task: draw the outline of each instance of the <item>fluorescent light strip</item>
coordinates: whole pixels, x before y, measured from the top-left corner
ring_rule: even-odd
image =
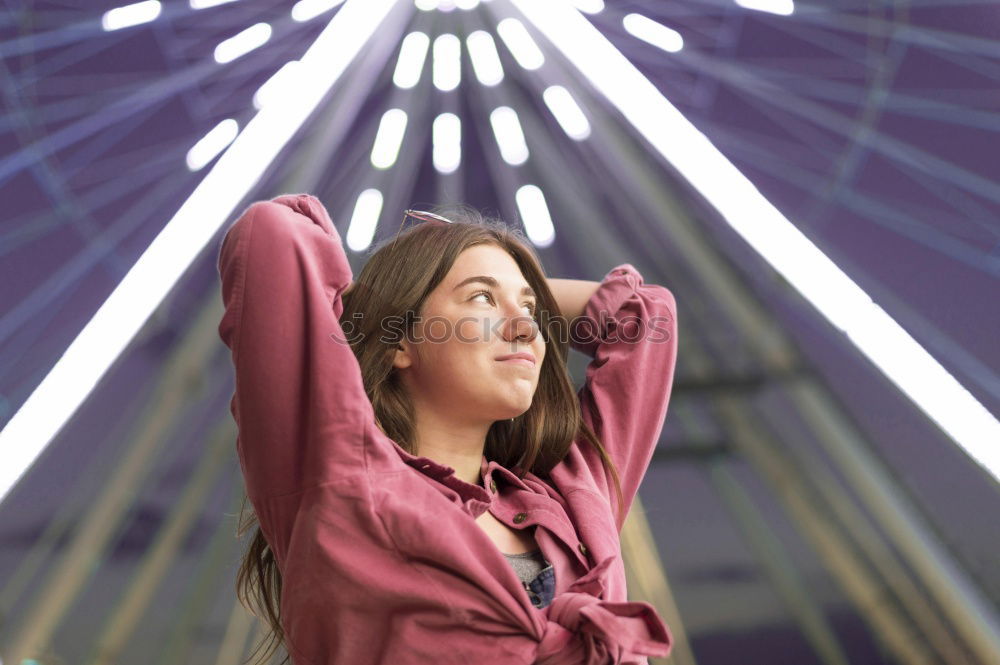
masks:
[[[192,147],[187,154],[186,163],[189,170],[193,172],[202,169],[209,163],[235,139],[239,132],[238,123],[233,119],[227,119],[222,121]]]
[[[542,248],[550,246],[554,240],[555,235],[554,228],[544,194],[540,188],[532,184],[528,184],[521,187],[516,191],[515,200],[529,239],[537,246]]]
[[[493,110],[490,115],[490,121],[501,155],[505,162],[515,166],[523,164],[528,158],[529,154],[525,139],[516,111],[510,107],[502,106]]]
[[[679,52],[683,47],[683,39],[680,33],[645,16],[635,13],[631,13],[623,17],[623,27],[632,35],[652,45],[669,52]]]
[[[579,10],[585,13],[592,14],[596,14],[602,11],[605,7],[603,0],[570,0],[571,4]]]
[[[466,37],[466,43],[475,75],[481,84],[488,87],[494,86],[502,82],[504,77],[502,65],[497,51],[495,42],[488,32],[481,30],[476,30]]]
[[[189,4],[191,8],[196,10],[209,8],[220,5],[233,2],[236,0],[190,0]]]
[[[298,22],[304,22],[312,19],[320,15],[341,4],[344,0],[301,0],[292,7],[291,14],[292,19]]]
[[[379,190],[371,188],[363,191],[358,196],[346,236],[346,242],[349,248],[357,252],[364,251],[372,243],[383,204],[383,196]]]
[[[394,72],[393,81],[396,86],[403,89],[413,88],[419,81],[423,68],[430,42],[428,35],[419,31],[410,33],[403,39],[400,49],[399,54]]]
[[[794,11],[794,5],[793,0],[735,0],[736,4],[745,8],[780,15],[791,15]]]
[[[399,153],[407,124],[407,114],[401,109],[395,108],[387,111],[382,116],[373,147],[371,162],[377,169],[388,169],[395,163]]]
[[[24,403],[0,432],[0,502],[57,433],[58,433],[191,264],[267,170],[272,161],[317,106],[384,19],[397,0],[348,0],[332,19],[301,59],[310,86],[298,86],[256,114],[190,195]]]
[[[446,33],[438,36],[434,41],[432,58],[433,82],[436,88],[442,91],[451,91],[458,87],[460,82],[461,64],[460,39],[453,34]]]
[[[477,8],[482,1],[483,4],[491,2],[493,0],[414,0],[415,7],[423,11],[428,11],[439,10],[443,12],[449,12],[457,8],[463,10],[467,11]]]
[[[543,91],[543,100],[566,134],[571,138],[578,141],[588,138],[591,133],[591,127],[585,115],[567,89],[558,85],[552,85]]]
[[[497,24],[497,32],[519,64],[528,71],[540,68],[544,62],[544,56],[522,23],[514,18],[505,18]]]
[[[950,437],[995,478],[1000,481],[1000,422],[873,300],[769,202],[737,168],[660,93],[655,86],[582,15],[561,3],[512,0],[513,4],[536,26],[667,160],[718,210],[726,221],[834,325]]]
[[[265,44],[269,39],[273,31],[269,24],[261,22],[247,28],[236,35],[222,42],[216,46],[214,53],[215,60],[220,63],[228,63]]]
[[[261,86],[255,93],[252,100],[255,109],[259,110],[264,106],[276,99],[290,93],[299,82],[303,82],[301,64],[298,60],[293,60],[286,63]]]
[[[102,28],[106,31],[112,31],[150,22],[156,19],[161,12],[161,3],[156,0],[145,0],[145,1],[119,7],[106,11],[102,17]]]
[[[450,113],[442,113],[436,117],[432,125],[432,144],[433,162],[436,170],[443,174],[453,173],[461,164],[461,121],[457,115]]]

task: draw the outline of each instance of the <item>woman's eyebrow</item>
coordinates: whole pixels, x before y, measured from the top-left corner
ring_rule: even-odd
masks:
[[[465,279],[455,286],[453,290],[456,290],[470,283],[474,283],[476,282],[483,283],[494,288],[499,288],[499,283],[495,278],[484,275],[477,275]],[[521,291],[521,295],[536,297],[534,290],[529,286],[524,286]]]

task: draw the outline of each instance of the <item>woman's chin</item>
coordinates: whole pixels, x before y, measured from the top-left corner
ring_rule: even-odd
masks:
[[[530,401],[522,405],[511,405],[511,407],[503,412],[504,414],[497,420],[507,420],[521,416],[528,411],[531,405]]]
[[[497,394],[496,393],[484,403],[485,411],[489,414],[490,418],[496,421],[507,420],[521,416],[530,409],[533,401],[533,392],[528,390],[522,390],[520,386],[511,386],[508,391]],[[488,402],[489,406],[485,407]]]

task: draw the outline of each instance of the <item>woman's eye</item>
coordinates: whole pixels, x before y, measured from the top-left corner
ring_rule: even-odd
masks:
[[[493,300],[492,294],[486,291],[481,291],[474,294],[473,298],[481,296],[486,296],[491,303]],[[530,302],[526,302],[523,306],[527,307],[531,315],[534,315],[536,312],[536,305]]]

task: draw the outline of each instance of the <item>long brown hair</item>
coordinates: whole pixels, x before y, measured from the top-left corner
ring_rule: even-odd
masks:
[[[436,208],[432,211],[454,221],[423,221],[381,242],[374,248],[351,288],[343,296],[342,326],[351,323],[349,341],[359,363],[364,385],[380,428],[404,449],[414,454],[414,410],[392,363],[397,340],[387,339],[384,323],[392,317],[401,322],[400,333],[411,331],[414,321],[406,313],[420,312],[427,297],[443,280],[462,251],[475,245],[490,244],[509,252],[537,296],[536,320],[547,347],[531,407],[513,420],[496,421],[487,432],[484,454],[523,478],[528,471],[544,479],[565,456],[575,438],[581,438],[596,449],[615,482],[618,524],[624,503],[618,471],[591,427],[583,420],[577,396],[567,366],[569,347],[569,323],[562,315],[548,285],[539,260],[522,232],[467,205]],[[254,652],[265,649],[258,662],[264,663],[285,640],[280,621],[281,576],[271,550],[252,512],[241,511],[239,537],[251,529],[255,530],[236,577],[237,594],[242,603],[270,628]]]

